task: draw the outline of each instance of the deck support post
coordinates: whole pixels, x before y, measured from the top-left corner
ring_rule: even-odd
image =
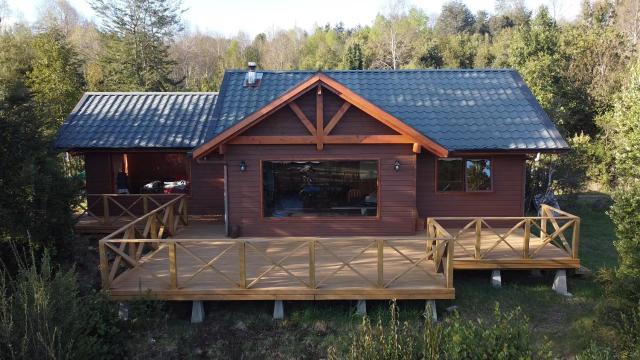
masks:
[[[559,294],[565,296],[573,296],[568,292],[567,283],[566,270],[564,269],[560,269],[556,271],[552,287],[553,291],[554,291]]]
[[[433,322],[437,322],[438,318],[437,317],[436,305],[435,300],[431,299],[432,300],[426,300],[425,315],[425,316],[429,316],[429,314],[432,318]]]
[[[202,323],[204,319],[205,315],[203,301],[201,301],[195,300],[197,301],[193,301],[192,305],[191,322],[193,324],[198,323]]]
[[[360,316],[365,316],[367,313],[366,304],[366,300],[357,300],[356,309],[356,314]]]
[[[284,312],[283,301],[281,300],[275,300],[274,303],[273,319],[276,320],[280,320],[284,319]]]
[[[501,271],[497,269],[496,270],[492,270],[491,276],[491,280],[490,282],[492,287],[497,288],[501,288]]]
[[[541,278],[542,276],[542,271],[539,269],[534,269],[530,270],[530,276],[536,278]]]

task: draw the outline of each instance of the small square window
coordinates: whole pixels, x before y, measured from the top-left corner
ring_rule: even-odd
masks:
[[[466,190],[470,192],[481,191],[492,191],[491,168],[491,161],[487,159],[470,159],[466,161],[465,168],[466,186]]]
[[[464,178],[463,159],[438,159],[437,170],[437,190],[441,192],[464,191]]]

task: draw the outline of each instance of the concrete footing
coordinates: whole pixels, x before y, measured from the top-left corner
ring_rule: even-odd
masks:
[[[205,314],[204,309],[204,305],[202,301],[193,301],[192,303],[191,324],[200,323],[204,321]]]
[[[552,287],[553,291],[561,295],[568,296],[573,296],[568,292],[567,283],[567,279],[566,270],[562,269],[556,271]]]
[[[437,313],[436,304],[435,300],[426,300],[425,316],[429,316],[429,314],[430,314],[434,322],[437,322],[438,318],[437,317]]]
[[[274,303],[273,319],[276,320],[280,320],[284,319],[284,310],[283,301],[281,300],[275,300]]]
[[[118,305],[118,316],[120,320],[129,320],[129,315],[130,309],[129,304],[121,302],[119,302]]]
[[[491,280],[490,282],[492,287],[497,288],[501,288],[501,271],[499,270],[492,270],[491,276]]]
[[[356,314],[362,316],[367,315],[366,300],[357,300],[356,309]]]

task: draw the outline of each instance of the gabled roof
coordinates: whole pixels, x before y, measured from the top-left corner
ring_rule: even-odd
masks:
[[[565,150],[569,147],[516,71],[500,69],[450,70],[395,70],[327,71],[320,73],[343,86],[359,98],[373,105],[385,114],[404,123],[407,127],[450,152],[467,151],[524,151],[528,152]],[[226,71],[219,95],[215,93],[86,93],[60,129],[55,146],[62,149],[192,149],[215,140],[218,136],[319,73],[313,71],[263,71],[259,87],[244,87],[245,71]]]
[[[204,142],[206,135],[206,129],[212,118],[218,95],[217,93],[193,93],[179,92],[155,93],[149,92],[137,93],[133,92],[97,93],[90,92],[85,94],[60,129],[54,147],[65,149],[190,149]]]
[[[504,69],[477,69],[457,70],[378,70],[352,71],[323,71],[322,73],[343,85],[358,95],[450,151],[552,151],[565,150],[569,147],[516,71]],[[226,71],[222,85],[217,107],[206,131],[206,137],[209,141],[310,78],[317,72],[311,71],[264,71],[258,87],[243,87],[246,71]]]
[[[401,134],[405,135],[420,146],[424,147],[438,156],[444,157],[448,156],[448,151],[443,147],[398,119],[394,117],[343,85],[319,71],[258,110],[217,134],[204,144],[195,149],[193,153],[194,157],[201,157],[233,137],[267,117],[285,105],[293,101],[297,97],[317,87],[319,92],[321,87],[325,87],[350,104],[355,106],[364,112]],[[318,144],[321,150],[321,140]],[[324,131],[320,127],[317,131]],[[312,123],[307,126],[313,127]]]

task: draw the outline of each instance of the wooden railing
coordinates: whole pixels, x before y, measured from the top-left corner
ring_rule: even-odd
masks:
[[[422,280],[419,284],[434,284],[453,289],[453,247],[450,237],[431,239],[381,238],[311,238],[210,240],[169,238],[160,240],[133,238],[134,230],[129,230],[128,235],[121,239],[111,236],[100,240],[100,256],[103,287],[109,289],[124,276],[124,270],[135,269],[148,275],[149,284],[141,284],[142,288],[147,287],[156,290],[169,290],[186,289],[204,270],[212,270],[214,278],[207,279],[207,285],[211,290],[240,289],[255,289],[261,286],[284,286],[287,281],[305,289],[348,288],[388,289],[398,285],[402,279],[419,276]],[[144,265],[157,259],[162,259],[161,271],[155,266],[153,271]],[[336,276],[342,271],[351,271],[351,278],[347,281],[344,276]],[[445,284],[437,276],[438,271],[444,274]],[[168,278],[158,276],[159,273],[168,273]],[[346,256],[345,247],[350,248],[350,254]],[[181,268],[178,259],[187,264]],[[125,250],[127,244],[131,246],[128,254]],[[279,275],[276,285],[272,284]]]
[[[566,256],[578,260],[578,252],[580,232],[580,218],[567,212],[542,204],[539,216],[521,217],[436,217],[428,218],[425,224],[429,237],[450,237],[459,251],[455,258],[466,257],[481,261],[503,244],[514,254],[514,258],[523,259],[533,259],[539,256],[541,250],[548,246],[554,246],[563,251]],[[462,227],[452,235],[441,224],[445,222],[454,223]],[[463,243],[461,239],[463,235],[468,236],[467,233],[473,233],[473,240],[472,248],[468,241]],[[487,246],[486,241],[494,241]]]
[[[85,219],[94,220],[98,223],[105,225],[117,224],[120,220],[134,220],[160,207],[175,198],[184,195],[176,194],[86,194],[86,205],[80,204],[80,211],[76,215],[76,220]]]
[[[125,264],[136,265],[149,251],[145,244],[155,251],[160,249],[159,243],[166,236],[175,235],[179,227],[188,225],[187,200],[186,195],[178,195],[178,196],[139,217],[108,235],[99,241],[100,268],[103,285],[109,283],[122,271],[120,263],[124,260]],[[111,251],[116,254],[111,265],[108,265],[107,251]],[[139,238],[149,239],[144,242],[130,241]],[[128,254],[125,251],[128,244]],[[115,242],[119,245],[114,246]]]

